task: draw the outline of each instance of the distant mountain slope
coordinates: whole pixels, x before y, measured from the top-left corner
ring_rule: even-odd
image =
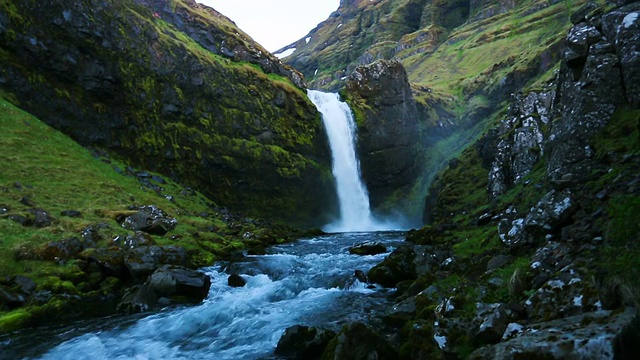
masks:
[[[561,48],[571,23],[569,15],[588,1],[533,0],[469,1],[398,0],[352,1],[343,0],[337,11],[302,39],[284,48],[280,52],[296,50],[283,60],[303,73],[310,87],[336,91],[341,89],[347,99],[358,99],[359,95],[348,94],[348,83],[356,67],[366,65],[381,59],[397,60],[405,67],[419,111],[418,123],[422,129],[421,134],[422,158],[417,161],[424,165],[425,172],[415,181],[410,195],[404,188],[391,197],[409,199],[403,211],[413,216],[422,209],[424,196],[434,174],[464,147],[468,145],[503,115],[512,94],[526,87],[541,87],[552,78],[561,55]],[[359,101],[351,101],[357,115],[377,105]],[[360,127],[360,132],[377,131]]]

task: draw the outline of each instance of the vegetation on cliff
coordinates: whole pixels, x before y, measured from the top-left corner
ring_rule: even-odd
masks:
[[[419,0],[381,1],[342,1],[339,9],[304,38],[286,47],[297,50],[283,60],[301,70],[311,87],[334,90],[344,87],[356,66],[365,66],[379,59],[392,59],[401,62],[406,69],[419,113],[418,118],[422,136],[423,155],[418,161],[427,169],[400,193],[388,194],[386,199],[377,201],[377,209],[388,209],[401,202],[406,208],[401,211],[413,218],[424,211],[422,201],[437,171],[441,169],[468,144],[498,121],[507,106],[511,94],[526,86],[539,87],[552,78],[561,54],[562,43],[570,24],[570,14],[588,1],[456,1],[450,2]],[[366,112],[377,107],[372,103],[355,100],[352,104],[357,117],[366,117]],[[362,98],[357,94],[346,94],[347,99]],[[375,133],[376,129],[359,129]]]
[[[322,223],[323,212],[332,207],[330,155],[318,112],[306,96],[300,74],[282,63],[255,43],[229,20],[213,10],[190,0],[131,0],[114,2],[94,1],[85,2],[61,1],[45,5],[18,0],[1,2],[4,16],[0,17],[1,68],[2,86],[17,104],[84,145],[103,149],[143,169],[155,171],[198,189],[218,202],[256,216],[291,221],[306,225]]]
[[[124,291],[136,281],[128,271],[121,272],[113,271],[119,264],[118,260],[100,258],[95,252],[133,249],[154,251],[169,247],[186,255],[182,265],[193,268],[211,265],[215,261],[243,250],[261,251],[267,245],[289,240],[301,234],[286,226],[271,224],[261,220],[245,218],[229,212],[198,192],[154,173],[136,170],[102,152],[84,149],[71,139],[5,100],[0,99],[0,145],[4,150],[0,156],[3,170],[0,174],[0,235],[0,296],[2,303],[0,310],[0,331],[5,332],[21,327],[55,321],[68,321],[77,317],[113,312]],[[137,212],[140,207],[151,205],[161,209],[168,218],[175,220],[175,228],[144,234],[126,225],[123,219]]]
[[[116,311],[146,311],[157,304],[139,292],[154,287],[147,284],[152,273],[167,264],[181,268],[162,270],[175,277],[190,273],[179,269],[197,269],[246,249],[259,252],[266,246],[301,235],[295,229],[256,218],[278,219],[306,225],[322,223],[322,214],[331,210],[332,179],[329,167],[330,155],[318,112],[306,96],[301,75],[264,50],[221,14],[191,0],[61,1],[44,4],[26,0],[0,2],[0,142],[2,146],[0,188],[0,332]],[[167,294],[173,303],[200,301],[181,294]],[[197,293],[206,295],[209,284],[205,281]]]

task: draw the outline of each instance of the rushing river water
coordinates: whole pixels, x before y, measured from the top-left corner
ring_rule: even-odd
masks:
[[[355,146],[356,130],[350,109],[337,95],[310,90],[308,95],[322,113],[333,154],[333,170],[340,203],[340,215],[336,222],[327,225],[326,230],[340,233],[312,238],[271,248],[265,256],[247,256],[242,262],[224,263],[205,269],[213,281],[208,298],[199,306],[169,309],[153,315],[109,318],[85,322],[70,326],[18,333],[6,338],[0,338],[0,359],[124,360],[197,359],[217,360],[256,359],[275,359],[273,351],[286,328],[298,324],[339,330],[342,325],[352,321],[374,322],[389,304],[387,290],[370,286],[355,279],[355,270],[367,271],[387,255],[361,256],[349,254],[348,247],[365,242],[383,242],[389,252],[404,240],[404,234],[397,232],[371,232],[399,227],[374,218],[370,210],[367,190],[361,178]],[[248,281],[245,287],[233,288],[227,285],[228,274],[239,274]]]
[[[71,359],[75,360],[128,359],[142,360],[161,359],[271,359],[279,338],[287,327],[297,324],[310,325],[338,329],[344,324],[351,321],[371,322],[389,304],[387,289],[369,288],[354,278],[355,269],[366,271],[384,258],[385,254],[373,256],[359,256],[349,254],[348,248],[355,244],[370,241],[380,241],[387,245],[389,251],[403,241],[404,233],[381,232],[376,233],[348,233],[320,236],[271,248],[266,255],[248,256],[241,262],[219,264],[204,270],[212,277],[212,284],[208,298],[198,306],[171,309],[145,317],[122,317],[101,322],[93,328],[85,324],[83,328],[65,328],[34,331],[1,341],[2,357],[13,358]],[[232,288],[226,284],[229,273],[241,274],[248,282],[243,288]]]

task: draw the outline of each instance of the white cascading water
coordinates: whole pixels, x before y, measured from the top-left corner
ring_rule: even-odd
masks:
[[[354,268],[366,272],[404,242],[404,234],[387,232],[361,233],[332,234],[303,240],[270,248],[266,255],[247,256],[238,262],[217,264],[210,268],[203,269],[211,278],[212,283],[208,298],[199,306],[170,308],[144,317],[117,317],[79,323],[59,328],[28,330],[20,334],[0,334],[0,359],[85,360],[238,360],[275,359],[274,350],[285,329],[293,325],[317,326],[337,331],[346,323],[359,321],[366,322],[381,315],[391,306],[389,294],[383,288],[374,288],[354,278]],[[388,252],[376,255],[362,256],[350,254],[348,250],[352,245],[365,242],[382,242],[388,247]],[[233,288],[226,283],[229,273],[239,274],[248,282],[243,288]]]
[[[308,96],[321,113],[332,151],[333,165],[333,173],[336,183],[340,209],[340,219],[336,222],[325,227],[326,232],[344,232],[385,230],[390,228],[376,222],[371,213],[367,190],[361,179],[359,163],[355,149],[356,128],[351,110],[348,105],[340,100],[338,94],[332,93],[326,93],[314,90],[308,90]]]

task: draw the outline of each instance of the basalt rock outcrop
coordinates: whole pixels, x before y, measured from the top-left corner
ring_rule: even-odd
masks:
[[[103,149],[139,167],[161,173],[197,189],[219,203],[255,216],[307,223],[322,222],[319,216],[331,206],[330,153],[319,115],[304,93],[301,74],[281,62],[255,43],[229,20],[212,9],[191,0],[59,1],[36,6],[30,1],[15,0],[2,3],[0,21],[0,86],[22,107],[85,146]]]
[[[349,77],[343,93],[355,114],[358,129],[357,146],[363,179],[369,192],[371,204],[375,208],[388,198],[394,191],[412,184],[416,178],[420,169],[417,161],[420,148],[420,129],[418,125],[418,112],[404,68],[400,62],[381,60],[367,66],[358,67]]]
[[[627,83],[640,72],[640,60],[637,55],[640,3],[632,2],[611,10],[589,3],[571,16],[574,25],[567,35],[559,72],[555,80],[538,89],[514,94],[511,105],[497,126],[465,150],[438,175],[429,198],[429,225],[410,233],[407,239],[415,244],[393,254],[374,269],[386,267],[389,274],[402,274],[399,270],[391,271],[389,264],[414,264],[416,270],[410,283],[397,282],[412,277],[396,278],[383,284],[398,287],[397,312],[390,312],[388,325],[400,329],[401,357],[416,359],[460,357],[478,359],[496,359],[627,358],[637,350],[639,288],[636,259],[640,251],[635,240],[640,232],[634,216],[640,205],[638,124],[640,110],[635,99],[636,82]],[[447,254],[444,262],[434,261],[435,254]],[[421,256],[426,248],[431,256]]]

